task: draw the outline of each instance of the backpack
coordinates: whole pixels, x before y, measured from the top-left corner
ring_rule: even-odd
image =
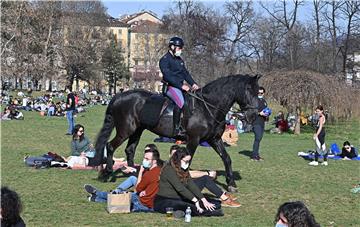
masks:
[[[334,144],[331,144],[330,148],[330,152],[335,155],[340,155],[342,152],[339,148],[337,144],[336,143],[332,143]]]
[[[31,157],[26,157],[24,160],[25,164],[30,167],[41,168],[49,168],[50,166],[51,161],[47,158],[43,157],[33,157],[29,156]]]

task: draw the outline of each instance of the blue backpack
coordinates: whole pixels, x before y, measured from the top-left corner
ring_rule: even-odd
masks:
[[[30,167],[41,168],[49,168],[51,163],[51,160],[49,158],[41,157],[33,157],[29,156],[31,157],[26,157],[24,160],[25,164]]]
[[[332,143],[334,144],[331,144],[330,149],[331,153],[335,155],[340,155],[342,151],[341,151],[336,143]]]

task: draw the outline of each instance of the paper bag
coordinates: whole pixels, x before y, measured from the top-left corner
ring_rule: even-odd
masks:
[[[108,194],[107,199],[107,211],[110,213],[130,213],[131,195],[131,193],[124,193],[120,194]]]
[[[227,128],[224,132],[222,136],[222,137],[223,142],[225,142],[232,146],[237,146],[238,136],[237,130],[235,129],[233,129]]]

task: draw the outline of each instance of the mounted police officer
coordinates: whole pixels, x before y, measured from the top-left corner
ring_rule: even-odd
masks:
[[[172,99],[176,104],[180,108],[174,108],[173,119],[174,123],[175,135],[181,134],[180,123],[181,110],[184,104],[184,100],[183,91],[196,90],[200,88],[195,82],[185,66],[185,64],[181,57],[182,50],[184,45],[184,43],[182,39],[178,37],[172,37],[169,42],[169,51],[161,58],[159,63],[160,69],[163,75],[163,79],[167,84],[167,90],[164,91],[168,97]],[[184,79],[191,87],[184,83]]]

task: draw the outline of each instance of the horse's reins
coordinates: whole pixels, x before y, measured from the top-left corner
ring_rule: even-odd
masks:
[[[188,92],[187,93],[191,96],[203,102],[205,107],[206,108],[210,115],[218,124],[222,124],[225,120],[221,121],[221,122],[217,120],[215,116],[214,116],[209,108],[209,106],[215,109],[220,111],[221,112],[226,116],[227,112],[222,109],[217,107],[210,103],[205,100],[203,95],[202,88],[200,88],[200,92],[201,97],[199,97],[196,93]]]

